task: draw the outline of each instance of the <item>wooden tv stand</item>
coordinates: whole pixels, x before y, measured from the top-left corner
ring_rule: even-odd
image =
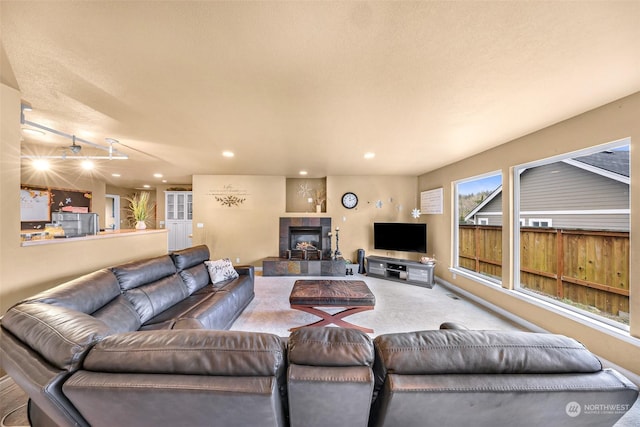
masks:
[[[435,265],[433,263],[425,264],[416,261],[376,256],[367,256],[367,275],[373,277],[377,277],[386,279],[425,287],[432,288],[434,283],[434,269]]]

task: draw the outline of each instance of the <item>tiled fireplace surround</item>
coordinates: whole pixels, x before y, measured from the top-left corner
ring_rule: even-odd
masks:
[[[315,217],[281,217],[279,231],[279,253],[278,257],[268,257],[263,260],[263,276],[287,276],[291,275],[296,276],[344,276],[346,271],[345,260],[334,260],[330,259],[331,253],[331,240],[328,234],[331,230],[331,218]],[[322,250],[322,260],[288,259],[287,250],[291,249],[290,246],[290,227],[321,228]]]

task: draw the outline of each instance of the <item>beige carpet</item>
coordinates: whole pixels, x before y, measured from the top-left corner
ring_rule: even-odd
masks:
[[[461,323],[472,329],[508,330],[521,329],[511,322],[491,313],[437,285],[432,289],[355,274],[341,279],[365,281],[377,299],[374,310],[347,316],[345,320],[354,324],[374,329],[373,337],[384,333],[437,329],[444,321]],[[289,328],[305,325],[320,320],[317,316],[290,308],[288,298],[295,281],[313,279],[331,279],[331,277],[269,277],[257,276],[255,284],[256,297],[249,305],[233,325],[232,330],[269,332],[282,336],[289,336]]]

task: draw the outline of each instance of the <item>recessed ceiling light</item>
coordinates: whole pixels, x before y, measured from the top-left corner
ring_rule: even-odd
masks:
[[[27,128],[22,128],[22,130],[23,132],[28,134],[40,136],[45,135],[45,132],[37,129]]]
[[[50,166],[49,162],[45,159],[34,159],[32,163],[33,167],[37,170],[42,171],[49,170]]]
[[[307,171],[303,170],[302,169],[299,173],[299,175],[307,175],[308,173]]]
[[[371,152],[368,152],[364,154],[364,158],[367,159],[373,159],[375,157],[375,153]]]
[[[165,179],[162,180],[163,183],[167,183],[167,180]]]
[[[142,188],[150,188],[150,185],[146,184],[142,186],[144,187]]]
[[[160,173],[155,173],[153,176],[156,178],[161,178],[164,176]]]
[[[82,168],[86,170],[90,170],[93,169],[94,165],[94,164],[92,161],[88,160],[83,160],[81,166],[82,164]]]
[[[229,158],[234,157],[234,153],[230,151],[224,151],[223,150],[222,155],[225,157]]]
[[[112,176],[113,177],[121,177],[121,174],[117,173],[113,173]]]

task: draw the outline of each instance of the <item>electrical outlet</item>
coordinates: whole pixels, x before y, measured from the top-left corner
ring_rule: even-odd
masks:
[[[240,259],[238,256],[236,259],[236,263],[240,263]]]
[[[204,228],[204,224],[202,223],[197,223],[197,228]]]

